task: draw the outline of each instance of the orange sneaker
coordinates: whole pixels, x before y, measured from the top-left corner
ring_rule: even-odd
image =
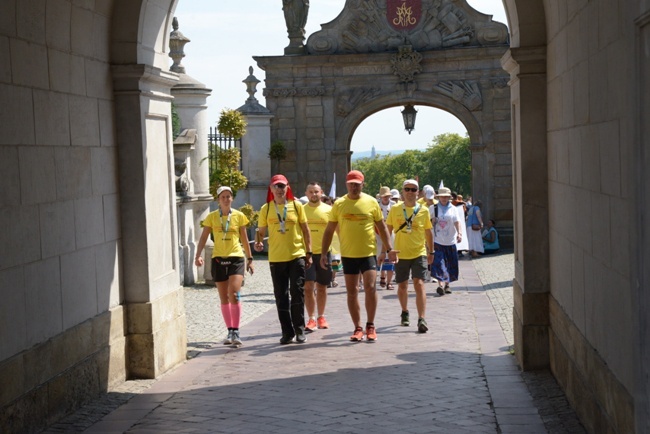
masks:
[[[366,327],[366,337],[368,341],[376,341],[377,339],[376,329],[375,329],[374,325],[370,325]]]
[[[363,334],[364,336],[363,330],[361,327],[357,327],[354,332],[352,336],[350,338],[351,341],[362,341],[363,339]]]
[[[321,329],[328,329],[329,327],[329,325],[325,317],[324,316],[320,316],[317,320],[318,328]]]
[[[310,318],[307,323],[305,327],[305,330],[312,332],[312,331],[316,330],[317,326],[317,325],[316,321],[312,318]]]

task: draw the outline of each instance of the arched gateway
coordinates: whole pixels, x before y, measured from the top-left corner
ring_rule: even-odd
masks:
[[[509,75],[502,68],[500,60],[509,47],[507,27],[471,8],[465,1],[434,0],[375,1],[349,1],[338,17],[310,36],[300,55],[255,57],[260,67],[266,71],[266,87],[264,91],[268,109],[274,114],[271,139],[284,141],[289,156],[279,164],[279,170],[301,186],[313,179],[330,182],[334,173],[342,180],[350,167],[350,143],[355,130],[365,118],[383,109],[409,104],[439,108],[456,116],[467,128],[471,142],[472,162],[472,190],[474,197],[482,199],[486,213],[507,226],[512,226],[512,176]],[[344,194],[344,185],[338,185],[338,195]]]

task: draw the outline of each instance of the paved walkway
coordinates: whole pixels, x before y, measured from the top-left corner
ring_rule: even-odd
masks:
[[[242,328],[243,348],[235,349],[220,344],[225,334],[218,308],[218,299],[213,288],[187,288],[186,293],[190,361],[157,380],[130,382],[51,428],[47,432],[131,433],[220,432],[353,432],[456,433],[475,432],[498,433],[580,433],[584,432],[550,373],[521,374],[510,351],[512,343],[512,253],[460,261],[461,280],[454,286],[454,293],[440,297],[434,294],[435,284],[428,283],[427,316],[430,332],[418,335],[415,325],[404,327],[399,326],[400,309],[395,291],[381,290],[376,324],[379,338],[377,342],[352,343],[348,339],[353,327],[349,318],[343,285],[329,290],[327,313],[331,328],[310,333],[306,344],[278,345],[279,327],[266,263],[258,260],[256,274],[246,280]],[[410,291],[409,306],[415,317],[414,291]]]

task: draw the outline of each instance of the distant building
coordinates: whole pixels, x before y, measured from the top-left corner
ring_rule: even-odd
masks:
[[[372,159],[374,158],[376,154],[375,149],[375,148],[373,145],[371,152],[370,158]]]

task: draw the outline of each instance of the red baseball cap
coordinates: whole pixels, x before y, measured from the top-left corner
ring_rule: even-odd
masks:
[[[278,183],[282,183],[286,185],[290,184],[289,183],[287,179],[284,175],[280,174],[276,174],[271,178],[270,185],[272,186]]]
[[[351,170],[347,175],[346,179],[346,183],[355,183],[362,184],[364,181],[364,176],[361,171],[355,170]]]

